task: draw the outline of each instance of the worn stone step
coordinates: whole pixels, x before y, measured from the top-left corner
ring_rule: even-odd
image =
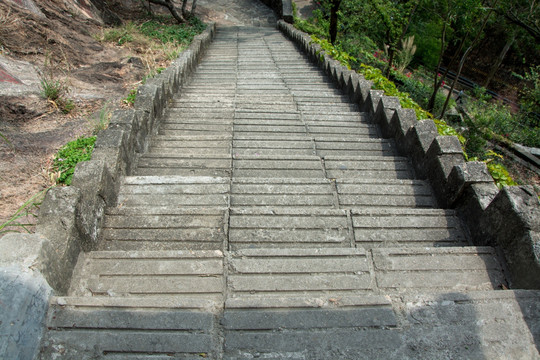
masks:
[[[233,250],[245,248],[297,248],[310,247],[315,248],[332,247],[336,248],[343,247],[351,247],[352,237],[349,228],[349,222],[346,210],[324,209],[320,207],[305,207],[301,208],[287,207],[274,207],[260,208],[238,207],[231,209],[229,221],[229,247]],[[282,201],[295,201],[285,199]],[[331,200],[327,197],[326,201]]]
[[[414,179],[414,174],[407,158],[400,157],[378,156],[380,157],[370,156],[333,156],[329,155],[324,158],[327,177],[339,179],[355,179],[359,178],[384,179]]]
[[[104,222],[99,249],[104,250],[128,251],[133,250],[177,250],[190,249],[211,250],[222,249],[227,238],[226,227],[228,213],[227,208],[177,207],[173,203],[160,206],[128,207],[120,206],[108,209]]]
[[[152,153],[143,155],[139,160],[137,168],[133,175],[163,176],[166,175],[193,176],[231,177],[232,169],[232,160],[231,156],[227,154],[203,155],[198,156],[172,153],[162,153],[160,154]]]
[[[352,221],[356,245],[364,248],[422,246],[463,246],[469,244],[469,239],[461,221],[452,210],[426,209],[375,208],[375,209],[352,210]]]
[[[228,206],[229,200],[229,196],[230,182],[228,178],[193,176],[133,176],[125,178],[120,190],[117,202],[120,206],[171,206],[175,207],[190,206]]]
[[[234,252],[229,260],[228,293],[230,297],[242,297],[246,299],[263,296],[272,297],[294,297],[312,294],[316,297],[330,292],[337,297],[348,295],[357,295],[372,290],[372,281],[369,271],[369,259],[364,250],[360,249],[320,248],[322,249],[245,249]]]
[[[233,177],[241,177],[288,178],[322,178],[324,175],[321,162],[319,157],[306,155],[274,156],[237,156],[235,155],[233,159]]]
[[[333,183],[325,179],[278,179],[274,178],[266,179],[234,178],[231,187],[231,207],[305,207],[309,206],[326,207],[333,207],[335,203]]]
[[[313,136],[317,155],[325,158],[329,156],[393,156],[397,155],[392,141],[382,139],[362,137],[355,135],[350,135],[342,134],[338,136],[335,134],[323,134],[325,135],[318,134]]]
[[[372,250],[375,274],[379,290],[386,293],[393,292],[407,292],[438,291],[452,292],[500,289],[507,286],[506,281],[500,261],[494,249],[490,247],[468,247],[432,248],[427,247],[423,248],[378,248]]]
[[[186,309],[154,309],[145,311],[126,309],[81,308],[57,304],[66,304],[65,299],[60,298],[50,308],[47,321],[48,330],[43,339],[44,346],[40,355],[42,359],[66,358],[75,359],[108,358],[151,358],[156,359],[164,354],[174,354],[178,356],[191,356],[195,353],[216,356],[219,345],[213,335],[215,331],[214,318],[211,313]]]
[[[180,298],[185,295],[214,300],[222,298],[224,289],[223,272],[223,252],[216,250],[189,250],[185,251],[177,250],[173,251],[96,251],[81,255],[70,291],[71,296],[84,296],[107,295],[111,297],[138,296],[147,296],[152,297],[164,295],[175,295]]]
[[[359,179],[337,179],[336,184],[338,196],[338,200],[341,207],[348,208],[361,208],[366,206],[381,207],[431,208],[435,207],[436,203],[430,187],[425,181],[415,180],[403,180],[379,179],[375,184],[373,179]]]

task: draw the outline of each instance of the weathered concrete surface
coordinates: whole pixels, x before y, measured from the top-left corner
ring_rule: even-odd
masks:
[[[0,257],[0,358],[7,359],[33,359],[37,353],[44,328],[46,315],[52,290],[39,270],[42,259],[40,253],[43,242],[47,240],[37,235],[10,234],[0,238],[0,246],[2,250]]]

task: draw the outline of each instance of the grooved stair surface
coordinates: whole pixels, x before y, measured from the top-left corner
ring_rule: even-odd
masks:
[[[288,41],[275,28],[221,27],[198,67],[167,108],[157,131],[151,135],[149,150],[139,156],[134,172],[122,179],[117,204],[107,209],[97,250],[81,254],[75,268],[69,295],[53,298],[42,343],[42,359],[294,359],[539,359],[540,327],[540,291],[509,290],[505,269],[494,247],[473,247],[467,231],[454,211],[439,208],[428,182],[417,178],[407,157],[398,155],[392,140],[380,138],[379,128]]]

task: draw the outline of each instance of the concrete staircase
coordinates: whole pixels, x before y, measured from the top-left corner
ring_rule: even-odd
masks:
[[[459,359],[539,358],[533,337],[540,334],[532,321],[540,312],[540,304],[534,292],[506,290],[504,266],[493,247],[474,247],[454,211],[439,209],[427,183],[416,178],[407,158],[397,154],[391,141],[380,138],[378,128],[291,45],[278,31],[269,28],[233,27],[219,29],[215,40],[193,78],[168,109],[158,134],[154,134],[149,151],[140,157],[135,172],[123,180],[116,207],[108,209],[99,250],[81,254],[68,296],[54,298],[48,318],[48,331],[42,343],[42,359],[193,359],[197,358],[228,359]]]

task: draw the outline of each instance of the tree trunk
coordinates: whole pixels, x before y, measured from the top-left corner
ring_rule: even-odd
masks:
[[[330,23],[329,32],[330,38],[330,42],[334,45],[337,38],[338,13],[337,15],[342,0],[332,0],[331,6]]]
[[[441,39],[441,48],[437,65],[434,77],[434,89],[428,104],[427,109],[429,112],[433,112],[433,110],[435,103],[437,93],[440,86],[438,77],[445,49],[445,43],[447,23],[445,20],[443,27]]]
[[[189,14],[194,15],[194,12],[196,8],[197,2],[197,0],[193,0],[192,4],[191,13]]]
[[[505,45],[501,51],[495,63],[492,67],[483,85],[486,89],[488,87],[494,76],[497,71],[501,65],[507,53],[514,42],[516,38],[516,36],[515,31],[510,38],[507,41]]]
[[[483,22],[481,27],[477,33],[473,41],[462,57],[459,67],[458,72],[452,84],[451,88],[447,97],[439,118],[442,119],[445,113],[450,99],[452,95],[453,91],[461,73],[463,66],[468,55],[470,51],[471,51],[478,41],[494,9],[491,9],[487,14]],[[498,1],[495,1],[493,7],[495,7]]]
[[[149,0],[149,2],[159,5],[167,7],[171,13],[174,18],[180,23],[184,23],[185,19],[177,12],[175,7],[171,0]]]
[[[188,1],[187,0],[183,0],[182,3],[181,12],[184,18],[186,18],[190,15],[188,13],[187,15],[186,6]]]

